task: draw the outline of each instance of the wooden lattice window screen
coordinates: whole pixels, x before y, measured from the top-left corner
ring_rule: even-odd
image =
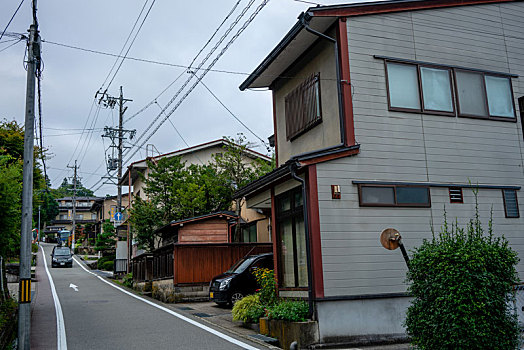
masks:
[[[285,97],[286,136],[288,141],[293,139],[320,123],[322,120],[320,100],[320,81],[319,72],[308,78]]]

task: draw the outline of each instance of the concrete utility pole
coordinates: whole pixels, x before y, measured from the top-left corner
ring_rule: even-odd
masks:
[[[104,107],[113,108],[118,102],[119,110],[119,123],[118,128],[108,127],[103,128],[105,132],[102,136],[111,139],[111,144],[110,148],[117,150],[117,158],[115,159],[112,152],[109,156],[107,167],[108,172],[113,170],[117,170],[117,177],[116,181],[117,189],[117,208],[116,212],[121,213],[123,208],[122,203],[122,189],[120,184],[120,180],[122,176],[123,168],[123,159],[124,141],[128,133],[131,140],[134,136],[137,130],[129,130],[123,129],[123,119],[127,107],[124,107],[125,102],[132,101],[132,100],[124,98],[122,85],[120,88],[120,96],[117,98],[109,96],[106,91],[96,93],[95,98],[100,94],[99,104],[103,104]],[[129,230],[127,230],[128,260],[128,267],[129,269],[130,247],[131,247],[130,243]],[[114,141],[118,139],[118,143]]]
[[[22,203],[21,241],[20,252],[19,291],[18,349],[30,349],[31,312],[31,263],[32,255],[31,250],[32,228],[32,215],[33,207],[32,203],[33,187],[34,135],[34,121],[35,115],[34,111],[35,101],[35,79],[40,63],[40,42],[38,28],[38,24],[36,18],[36,5],[37,1],[33,0],[33,23],[29,29],[27,72],[26,101],[25,116],[24,147],[23,178]]]
[[[73,252],[74,254],[75,244],[76,222],[76,202],[77,180],[77,160],[75,160],[75,164],[74,167],[68,166],[70,168],[74,169],[73,186],[72,208],[72,246]]]
[[[120,180],[122,176],[123,150],[123,116],[128,107],[123,107],[124,102],[122,85],[120,86],[119,109],[119,117],[118,140],[118,175],[117,186],[118,190],[117,197],[117,212],[122,212],[122,189],[120,184]]]

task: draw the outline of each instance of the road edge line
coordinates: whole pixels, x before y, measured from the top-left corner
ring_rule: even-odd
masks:
[[[54,283],[53,279],[48,268],[44,248],[40,246],[42,254],[43,260],[44,265],[48,279],[49,280],[52,294],[55,308],[57,324],[57,330],[56,328],[57,336],[57,350],[67,350],[67,341],[65,329],[65,324],[62,310],[60,302]]]
[[[247,350],[260,350],[253,346],[243,342],[200,323],[187,317],[172,310],[152,302],[123,289],[106,280],[102,277],[88,270],[74,257],[75,262],[83,269],[90,274],[95,276],[103,282],[120,291],[130,296],[165,312],[206,331],[227,341],[234,344],[239,346]]]

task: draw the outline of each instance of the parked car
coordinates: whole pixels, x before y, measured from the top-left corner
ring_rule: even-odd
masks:
[[[252,272],[258,268],[264,268],[273,269],[273,253],[265,253],[267,254],[254,255],[245,257],[236,262],[231,268],[222,274],[214,277],[210,283],[210,300],[220,305],[230,304],[231,305],[245,296],[254,293],[259,287]]]
[[[73,260],[72,253],[69,247],[67,247],[57,246],[53,248],[53,252],[51,253],[52,261],[52,267],[58,267],[62,266],[67,267],[72,267],[73,263]]]

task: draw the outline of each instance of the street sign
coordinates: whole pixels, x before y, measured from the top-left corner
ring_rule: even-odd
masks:
[[[114,215],[114,221],[119,222],[121,222],[123,219],[123,214],[120,212],[116,212]]]

